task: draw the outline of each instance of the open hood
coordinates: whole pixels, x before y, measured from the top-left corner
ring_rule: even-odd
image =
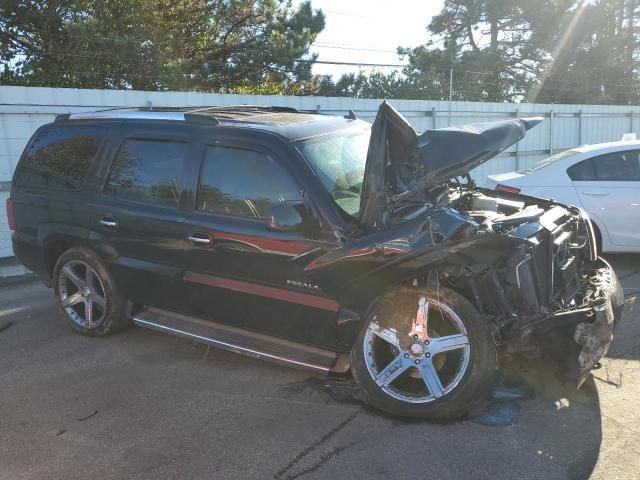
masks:
[[[523,138],[527,131],[542,121],[541,117],[471,124],[456,127],[428,130],[419,136],[401,114],[385,101],[380,106],[372,128],[367,158],[361,203],[361,224],[368,228],[378,225],[386,208],[394,197],[412,192],[420,192],[441,184],[452,178],[463,175],[501,152]]]

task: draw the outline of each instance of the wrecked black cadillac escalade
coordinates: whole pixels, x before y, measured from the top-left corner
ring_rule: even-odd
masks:
[[[372,127],[353,116],[337,117],[274,107],[218,107],[114,110],[61,116],[35,133],[20,159],[7,207],[16,257],[53,287],[60,312],[75,332],[100,337],[132,323],[252,356],[327,373],[342,374],[351,371],[367,402],[391,414],[424,418],[458,418],[470,410],[490,389],[500,351],[554,354],[579,385],[607,351],[623,307],[623,295],[614,271],[597,253],[593,228],[584,210],[549,200],[477,188],[468,172],[520,140],[540,119],[517,119],[426,131],[420,135],[386,102],[382,104]]]

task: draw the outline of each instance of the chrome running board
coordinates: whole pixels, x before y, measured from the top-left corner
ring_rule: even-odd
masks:
[[[147,328],[187,338],[225,350],[289,366],[294,366],[326,373],[335,370],[331,367],[344,362],[336,362],[340,355],[335,352],[305,345],[290,341],[213,322],[154,308],[148,308],[142,312],[135,314],[132,319],[135,324]],[[337,369],[344,370],[341,364]]]

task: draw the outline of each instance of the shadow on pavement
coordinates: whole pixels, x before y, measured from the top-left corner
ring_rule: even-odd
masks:
[[[466,420],[444,424],[393,418],[363,405],[353,382],[347,379],[324,380],[313,377],[281,386],[292,399],[359,406],[367,417],[390,425],[381,438],[370,437],[360,440],[360,448],[393,451],[396,443],[405,444],[410,440],[425,443],[423,454],[419,450],[407,455],[394,466],[394,474],[399,478],[410,478],[416,472],[424,469],[425,461],[433,466],[431,451],[440,453],[451,462],[450,466],[443,464],[431,472],[434,478],[547,478],[584,479],[590,476],[598,460],[602,439],[601,416],[598,392],[592,376],[578,391],[573,381],[565,380],[554,363],[545,361],[530,362],[519,358],[500,371],[490,398],[485,405]],[[383,458],[371,457],[371,473],[384,471]],[[345,453],[344,463],[353,453]],[[465,458],[464,464],[458,463],[460,458]]]

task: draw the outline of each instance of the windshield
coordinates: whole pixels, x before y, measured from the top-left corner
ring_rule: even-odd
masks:
[[[576,150],[570,149],[571,150],[566,150],[553,155],[541,160],[532,166],[526,169],[520,170],[516,173],[526,174],[531,173],[535,171],[546,167],[552,164],[564,159],[580,153],[580,152]]]
[[[360,208],[360,202],[363,183],[370,132],[369,128],[345,131],[325,136],[309,139],[302,141],[300,146],[302,153],[340,208],[350,215],[358,216]]]

